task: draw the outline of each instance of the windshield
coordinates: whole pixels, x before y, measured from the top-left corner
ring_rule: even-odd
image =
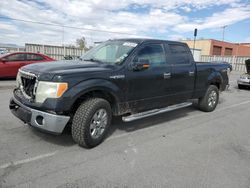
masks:
[[[137,43],[125,41],[107,41],[93,48],[84,54],[81,58],[82,60],[87,61],[92,61],[110,64],[112,65],[117,64],[121,64],[126,58],[133,48],[134,49],[137,45]]]

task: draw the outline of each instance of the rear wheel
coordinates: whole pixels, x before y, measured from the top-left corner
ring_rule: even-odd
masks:
[[[79,144],[79,145],[87,148],[91,148],[96,146],[100,144],[104,139],[105,137],[111,122],[112,114],[111,108],[109,102],[104,99],[100,98],[92,98],[83,102],[78,108],[73,118],[72,127],[72,136],[75,142]]]
[[[214,85],[210,85],[207,90],[204,96],[205,97],[203,97],[199,99],[199,106],[200,110],[207,112],[209,112],[213,111],[216,107],[218,103],[219,97],[219,92],[218,88]]]

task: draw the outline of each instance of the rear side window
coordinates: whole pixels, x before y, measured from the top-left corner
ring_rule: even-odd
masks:
[[[188,51],[186,46],[179,44],[169,44],[169,48],[172,56],[173,57],[173,61],[174,65],[186,65],[190,64],[190,55],[189,51]]]
[[[35,54],[27,54],[27,60],[30,61],[32,60],[35,61],[43,60],[44,58],[42,56]]]
[[[187,53],[188,52],[185,46],[177,44],[169,44],[170,49],[171,53],[176,54],[180,54]]]
[[[136,62],[137,62],[143,59],[143,60],[147,60],[151,66],[149,67],[156,67],[161,66],[166,63],[165,53],[164,52],[163,45],[159,44],[150,44],[146,45],[139,50],[136,57],[135,57],[133,61]]]
[[[26,54],[14,54],[12,55],[7,56],[9,57],[5,57],[6,60],[9,61],[25,61],[26,59]]]

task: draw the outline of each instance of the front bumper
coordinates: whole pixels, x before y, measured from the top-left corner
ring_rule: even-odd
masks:
[[[49,113],[42,111],[36,110],[26,106],[21,103],[14,97],[12,97],[10,101],[9,107],[11,111],[16,117],[20,119],[24,122],[32,126],[45,131],[56,134],[60,134],[62,133],[70,118],[69,116],[59,115]]]
[[[250,79],[238,79],[237,81],[238,85],[241,85],[250,86]]]

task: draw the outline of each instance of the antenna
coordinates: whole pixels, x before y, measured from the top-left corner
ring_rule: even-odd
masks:
[[[197,32],[198,31],[196,27],[194,30],[194,35],[193,48],[193,54],[194,56],[195,44],[196,40]]]

